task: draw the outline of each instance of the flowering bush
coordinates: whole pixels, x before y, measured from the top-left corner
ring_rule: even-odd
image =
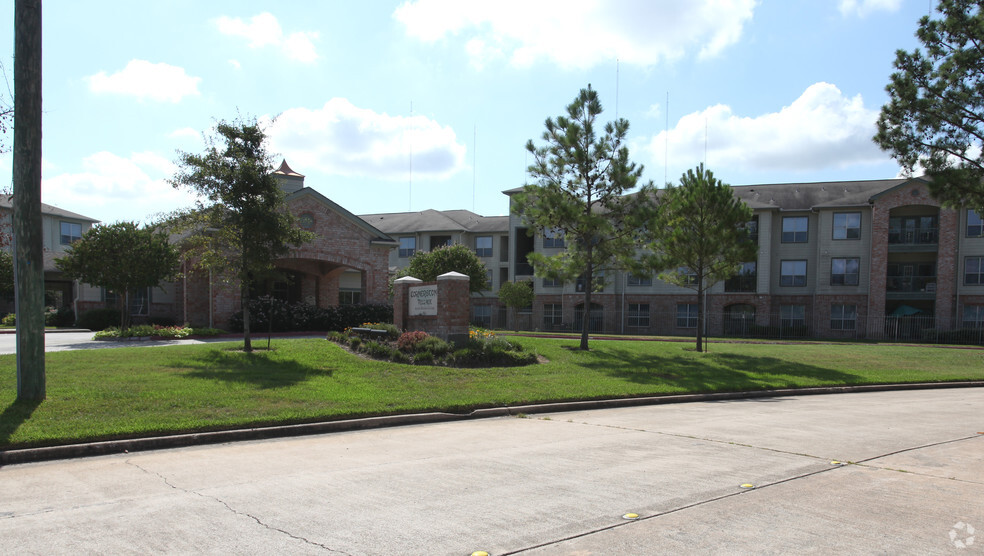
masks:
[[[404,332],[397,340],[397,347],[400,351],[407,352],[415,352],[418,344],[423,340],[429,336],[426,332],[420,331]]]

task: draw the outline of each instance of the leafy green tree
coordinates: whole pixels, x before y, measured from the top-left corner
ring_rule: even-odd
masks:
[[[472,293],[476,293],[489,290],[491,286],[488,280],[488,269],[472,250],[462,244],[456,244],[439,247],[430,252],[420,251],[416,253],[410,258],[409,265],[398,272],[395,278],[410,276],[427,282],[436,280],[438,276],[452,271],[469,276],[470,280],[469,288]]]
[[[512,211],[530,225],[530,233],[556,233],[564,235],[565,251],[555,255],[532,253],[527,257],[537,276],[569,281],[584,280],[584,306],[580,349],[588,350],[589,313],[592,291],[604,287],[603,269],[617,267],[621,260],[632,256],[634,224],[645,219],[647,204],[623,195],[638,185],[643,168],[630,161],[625,139],[629,126],[628,120],[619,119],[599,129],[596,120],[603,110],[598,95],[590,86],[582,90],[566,109],[567,114],[546,120],[542,146],[536,147],[531,139],[525,147],[535,160],[528,170],[533,181],[512,197]]]
[[[208,137],[205,151],[200,154],[179,152],[178,171],[169,182],[175,187],[186,187],[197,193],[200,199],[194,208],[170,219],[176,231],[192,232],[184,241],[184,246],[200,268],[208,268],[240,287],[244,334],[244,351],[252,352],[249,318],[249,304],[251,287],[255,280],[268,276],[274,267],[274,261],[288,252],[290,248],[311,240],[314,235],[299,228],[285,204],[284,195],[272,173],[273,161],[266,149],[264,132],[255,119],[245,120],[240,118],[232,122],[218,121],[214,134]]]
[[[138,289],[159,287],[162,282],[174,278],[180,261],[180,256],[165,234],[161,231],[145,227],[141,228],[134,222],[121,222],[109,225],[96,225],[68,248],[65,255],[55,261],[57,267],[69,277],[96,286],[103,287],[119,295],[121,329],[126,330],[130,323],[129,299],[131,292]]]
[[[514,311],[522,308],[531,306],[535,298],[534,285],[530,279],[517,282],[506,282],[501,285],[498,292],[498,298],[504,305]]]
[[[697,351],[702,351],[704,312],[701,300],[706,289],[715,283],[733,275],[743,263],[757,259],[757,246],[750,240],[746,225],[753,218],[752,210],[741,200],[734,196],[729,186],[719,180],[702,165],[682,175],[679,187],[669,185],[661,194],[659,209],[654,219],[645,227],[644,236],[646,243],[643,255],[640,259],[640,268],[660,272],[660,279],[673,284],[695,290],[698,303],[696,341]]]
[[[978,0],[941,0],[938,5],[940,19],[921,18],[916,35],[926,50],[898,51],[894,65],[896,69],[886,89],[890,98],[881,111],[874,140],[880,147],[892,154],[908,173],[922,166],[930,178],[929,188],[936,198],[948,206],[968,206],[984,214],[984,97],[984,13]]]
[[[5,300],[14,296],[14,279],[13,258],[11,254],[4,250],[0,250],[0,298]]]

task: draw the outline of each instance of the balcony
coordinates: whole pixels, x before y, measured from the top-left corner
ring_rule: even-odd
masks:
[[[938,243],[938,238],[939,232],[938,228],[925,228],[923,229],[906,230],[896,229],[890,229],[888,243],[891,245],[934,245]]]
[[[936,295],[937,276],[888,275],[886,283],[886,298],[891,299],[935,299]]]

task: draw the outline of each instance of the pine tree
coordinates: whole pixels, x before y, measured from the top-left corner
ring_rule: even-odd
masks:
[[[537,275],[566,281],[581,280],[584,286],[580,349],[587,350],[592,291],[604,287],[604,277],[598,272],[619,267],[620,261],[633,255],[634,223],[645,218],[646,203],[634,202],[624,195],[637,186],[643,169],[630,161],[625,139],[629,126],[628,120],[618,119],[599,130],[595,121],[603,111],[597,93],[588,85],[567,108],[567,115],[546,120],[542,146],[536,147],[531,139],[525,147],[535,160],[528,170],[533,182],[524,186],[521,192],[514,195],[511,205],[513,212],[524,219],[531,231],[542,235],[548,232],[562,234],[565,244],[564,252],[551,256],[533,252],[527,257]]]

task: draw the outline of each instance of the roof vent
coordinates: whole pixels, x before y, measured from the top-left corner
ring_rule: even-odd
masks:
[[[272,173],[276,177],[281,188],[286,194],[294,193],[304,188],[304,175],[297,173],[290,168],[284,158],[279,168]]]

